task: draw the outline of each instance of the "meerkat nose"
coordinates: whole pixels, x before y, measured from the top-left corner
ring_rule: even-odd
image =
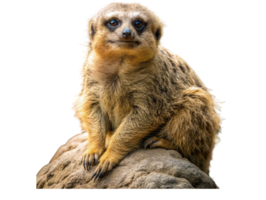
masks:
[[[123,38],[127,39],[131,37],[132,37],[132,30],[131,32],[130,28],[126,27],[128,28],[125,28],[122,32],[122,36]]]

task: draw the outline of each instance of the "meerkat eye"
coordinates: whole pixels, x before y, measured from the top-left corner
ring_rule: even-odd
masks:
[[[109,21],[109,25],[112,27],[114,27],[118,25],[119,23],[117,20],[113,19]]]
[[[138,20],[133,23],[133,24],[135,27],[139,29],[143,27],[144,24],[143,23],[141,20]]]

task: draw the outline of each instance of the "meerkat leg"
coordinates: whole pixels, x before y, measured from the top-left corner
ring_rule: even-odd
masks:
[[[120,125],[111,138],[109,145],[107,149],[101,157],[98,165],[92,177],[92,180],[95,176],[95,180],[105,174],[109,173],[113,167],[117,165],[124,157],[126,155],[133,150],[139,147],[142,139],[158,127],[153,120],[149,120],[142,122],[144,121],[138,117],[140,116],[148,120],[149,118],[148,116],[143,117],[145,113],[137,114],[132,114],[142,111],[136,111],[129,115],[124,120]]]
[[[83,154],[82,157],[83,166],[85,170],[89,170],[89,168],[97,163],[99,158],[103,154],[106,149],[105,148],[105,144],[107,128],[106,124],[107,124],[106,120],[101,111],[101,109],[99,105],[95,105],[89,109],[83,109],[89,111],[88,113],[84,113],[83,118],[83,125],[85,129],[88,133],[88,144],[87,148]]]
[[[159,138],[165,138],[173,143],[183,155],[193,163],[198,166],[201,170],[207,173],[209,168],[210,162],[212,155],[212,151],[214,147],[215,139],[217,133],[220,128],[220,119],[214,110],[214,106],[215,106],[210,94],[203,90],[195,87],[192,87],[185,90],[182,95],[175,105],[176,113],[166,124],[158,135]],[[160,146],[168,149],[166,143]],[[168,143],[171,149],[171,143]]]
[[[110,131],[108,131],[106,135],[105,146],[106,150],[108,147],[112,136],[112,132]]]
[[[151,137],[147,139],[144,143],[144,147],[145,149],[148,148],[152,148],[150,149],[157,148],[162,148],[170,150],[177,150],[177,147],[173,145],[173,144],[166,140],[158,137]]]

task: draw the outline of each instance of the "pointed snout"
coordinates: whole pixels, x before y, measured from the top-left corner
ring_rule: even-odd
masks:
[[[125,30],[122,31],[122,38],[125,39],[133,39],[133,33],[130,28],[127,27],[123,29]]]

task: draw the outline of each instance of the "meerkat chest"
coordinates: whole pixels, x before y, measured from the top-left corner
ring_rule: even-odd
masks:
[[[117,128],[121,123],[124,118],[129,114],[132,108],[132,99],[130,95],[130,88],[127,87],[119,78],[120,77],[114,77],[111,81],[105,84],[102,88],[100,101],[101,107],[104,113],[107,114],[113,130]]]

